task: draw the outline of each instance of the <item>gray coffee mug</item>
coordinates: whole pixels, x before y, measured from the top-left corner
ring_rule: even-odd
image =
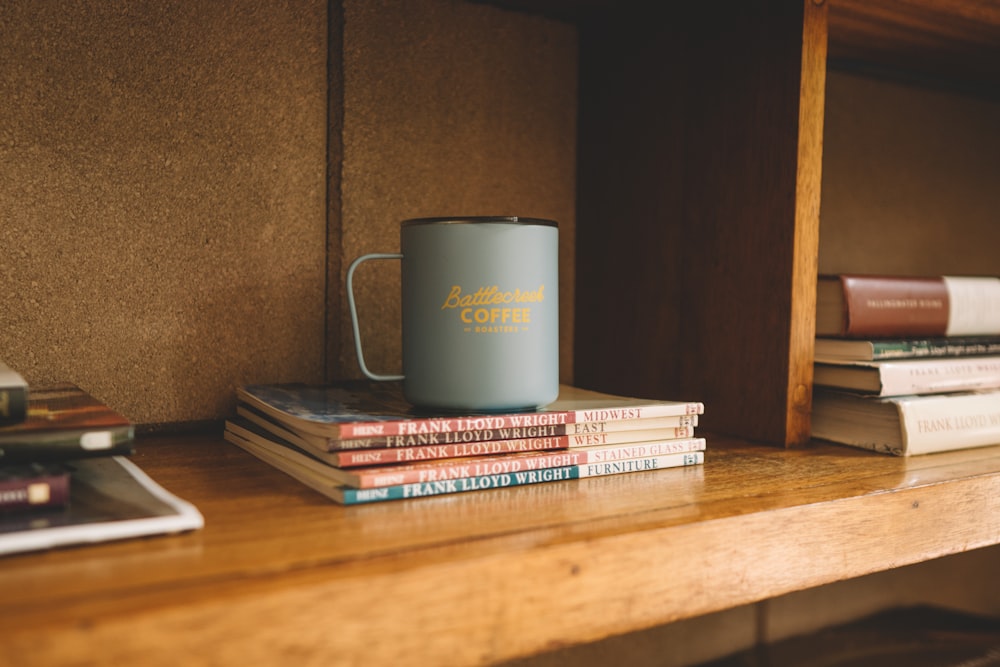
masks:
[[[401,222],[401,252],[366,254],[353,261],[347,272],[347,292],[360,370],[371,380],[402,380],[405,399],[419,407],[457,411],[499,411],[538,408],[554,401],[559,391],[558,225],[555,221],[518,217],[415,218]],[[362,262],[379,259],[401,259],[403,375],[383,375],[370,372],[364,361],[353,287],[353,273]]]

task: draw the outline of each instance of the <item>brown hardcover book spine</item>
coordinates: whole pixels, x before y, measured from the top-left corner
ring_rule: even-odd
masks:
[[[910,336],[944,336],[948,328],[949,308],[949,294],[945,282],[939,278],[858,276],[841,276],[841,282],[844,298],[844,337],[875,337],[902,334]]]

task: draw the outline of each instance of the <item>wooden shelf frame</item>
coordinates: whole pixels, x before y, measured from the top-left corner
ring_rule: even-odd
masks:
[[[1000,446],[902,460],[808,441],[815,261],[819,227],[823,90],[827,54],[889,68],[908,63],[930,75],[957,78],[956,67],[995,60],[999,16],[984,0],[802,0],[744,4],[722,16],[689,8],[666,21],[649,13],[648,4],[593,1],[545,3],[572,15],[581,28],[581,65],[577,373],[580,383],[612,390],[705,400],[707,428],[795,448],[782,449],[712,434],[705,466],[343,509],[212,435],[141,440],[135,460],[154,478],[203,510],[207,527],[194,533],[4,558],[0,570],[0,662],[27,665],[80,664],[274,663],[335,657],[346,664],[415,663],[486,664],[693,617],[821,585],[1000,543]],[[1000,78],[993,70],[967,68],[977,86],[993,89]],[[890,49],[876,52],[871,43],[889,35]]]
[[[714,430],[789,446],[808,441],[818,245],[827,23],[826,4],[798,1],[777,3],[738,3],[723,12],[692,2],[671,16],[653,3],[633,5],[633,11],[581,18],[577,231],[576,382],[614,392],[661,397],[691,395],[713,407],[705,422]]]
[[[705,424],[721,432],[787,447],[809,441],[817,255],[819,250],[825,84],[828,58],[875,74],[994,96],[1000,91],[1000,14],[994,4],[978,0],[939,2],[928,0],[790,0],[733,4],[724,12],[692,4],[668,9],[654,3],[581,3],[574,17],[580,27],[580,124],[578,187],[575,379],[579,385],[610,391],[663,397],[696,396],[712,407]]]
[[[4,558],[0,574],[1,663],[27,665],[77,664],[81,659],[106,664],[275,664],[293,657],[304,662],[334,656],[343,664],[487,664],[672,622],[823,584],[1000,543],[1000,446],[903,460],[824,444],[784,450],[711,435],[705,466],[348,508],[340,507],[215,436],[140,440],[135,461],[157,481],[199,507],[207,522],[198,532]]]

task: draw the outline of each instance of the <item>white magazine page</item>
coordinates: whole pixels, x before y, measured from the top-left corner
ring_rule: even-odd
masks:
[[[204,519],[196,507],[165,490],[133,463],[124,457],[101,457],[73,461],[69,503],[66,507],[0,514],[0,556],[16,553],[80,544],[94,543],[135,537],[174,533],[203,528]]]

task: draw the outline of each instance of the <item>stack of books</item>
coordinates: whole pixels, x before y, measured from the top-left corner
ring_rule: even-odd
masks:
[[[226,422],[226,439],[340,504],[355,504],[429,496],[703,464],[706,441],[693,433],[704,410],[703,403],[636,399],[563,386],[555,403],[535,411],[465,415],[420,413],[404,400],[399,382],[349,381],[321,386],[295,384],[243,386],[237,390],[237,414]]]
[[[0,362],[0,555],[62,546],[198,528],[204,523],[196,509],[158,486],[126,457],[134,453],[134,428],[128,419],[74,384],[65,383],[30,388],[19,373]]]
[[[817,295],[817,334],[815,352],[812,432],[814,437],[894,455],[912,455],[1000,444],[1000,277],[913,277],[846,274],[820,277]]]

